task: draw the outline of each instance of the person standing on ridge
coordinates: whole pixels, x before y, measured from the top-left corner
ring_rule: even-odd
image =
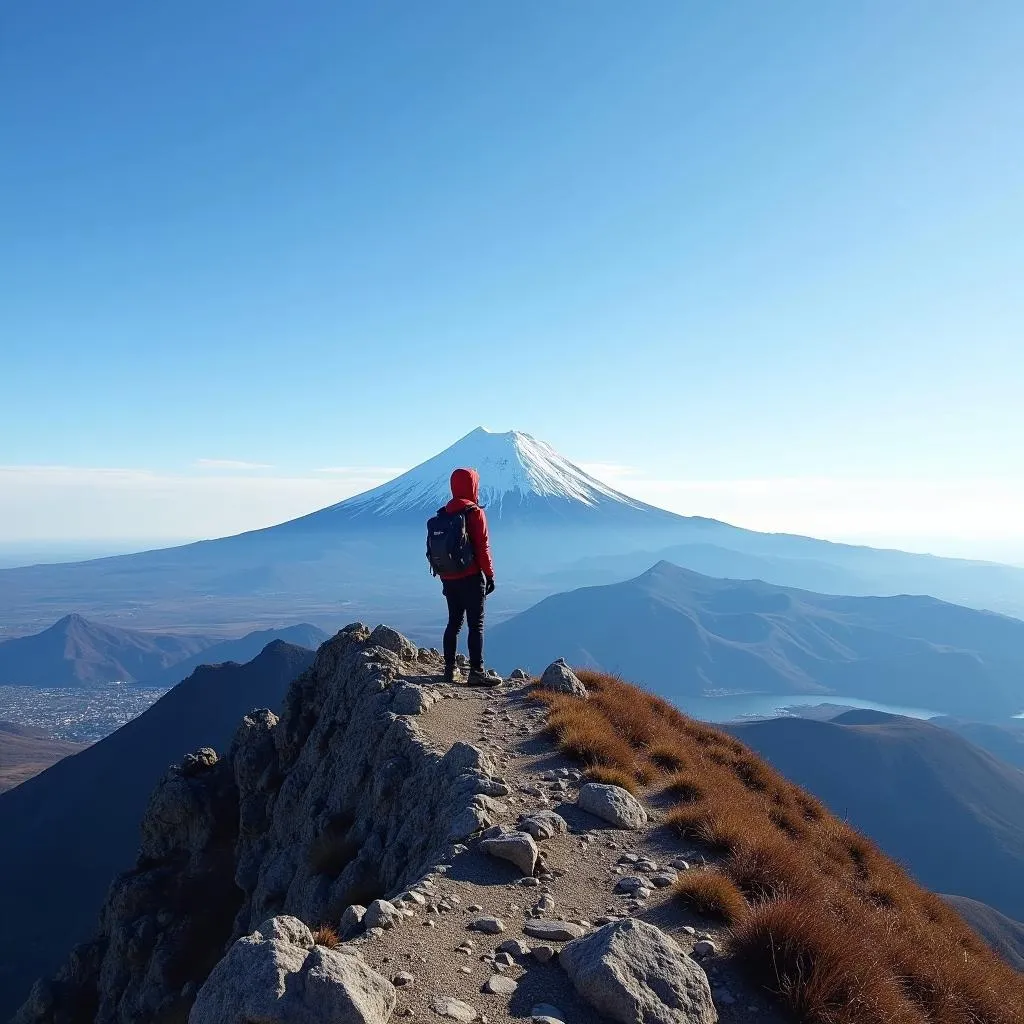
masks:
[[[433,573],[440,577],[448,608],[448,620],[443,639],[445,669],[444,680],[450,684],[455,682],[457,641],[464,620],[468,620],[468,642],[470,670],[466,686],[495,686],[501,678],[484,671],[483,655],[485,599],[495,590],[494,572],[485,510],[479,505],[479,475],[475,469],[459,468],[453,471],[450,479],[452,498],[427,524],[427,558]]]

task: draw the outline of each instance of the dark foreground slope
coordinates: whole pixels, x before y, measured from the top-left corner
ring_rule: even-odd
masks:
[[[0,685],[32,685],[62,687],[100,684],[115,681],[138,681],[158,674],[173,665],[213,645],[217,641],[207,637],[143,632],[104,625],[71,613],[40,633],[8,640],[0,645]]]
[[[205,745],[224,752],[242,716],[254,707],[278,707],[289,683],[313,661],[313,651],[276,641],[250,663],[201,668],[137,718],[107,738],[0,797],[0,879],[0,915],[9,924],[0,929],[0,1020],[5,1020],[25,996],[34,978],[52,971],[71,946],[92,934],[103,898],[113,876],[131,865],[139,846],[138,827],[150,793],[169,764],[180,762],[183,753]]]
[[[829,596],[752,581],[714,579],[662,561],[635,580],[556,595],[493,628],[488,639],[488,659],[503,671],[519,663],[537,671],[557,657],[638,680],[667,698],[721,691],[836,694],[978,717],[1006,718],[1024,708],[1024,621],[952,605],[927,597],[862,598]]]
[[[0,721],[0,793],[19,785],[62,759],[83,749],[83,744],[54,739],[40,730]]]
[[[1019,972],[1024,972],[1024,924],[1005,916],[986,904],[965,897],[952,895],[943,895],[943,899],[958,912],[1005,962]]]
[[[837,815],[847,819],[908,867],[921,882],[933,890],[972,897],[1016,919],[1024,915],[1024,773],[1000,761],[952,733],[921,721],[854,710],[830,722],[788,718],[729,726],[729,731],[772,763],[781,773],[818,796]]]

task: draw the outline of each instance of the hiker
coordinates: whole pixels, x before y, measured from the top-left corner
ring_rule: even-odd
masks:
[[[486,596],[494,591],[495,585],[486,514],[479,504],[479,475],[475,469],[457,468],[450,476],[452,499],[428,522],[427,557],[433,573],[441,578],[449,616],[443,639],[445,669],[444,682],[455,683],[457,641],[464,620],[468,620],[468,642],[470,670],[466,686],[495,686],[501,678],[484,671],[483,654],[484,608]]]

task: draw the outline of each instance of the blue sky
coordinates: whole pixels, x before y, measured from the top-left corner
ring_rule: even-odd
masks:
[[[644,498],[758,527],[995,552],[1024,547],[1024,174],[1024,6],[1011,2],[561,3],[242,3],[14,2],[0,12],[0,94],[15,99],[0,106],[0,542],[58,538],[203,536],[261,524],[326,503],[432,454],[478,424],[530,431]]]

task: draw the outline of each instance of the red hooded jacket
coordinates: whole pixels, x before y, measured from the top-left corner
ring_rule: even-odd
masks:
[[[442,579],[460,579],[482,572],[487,577],[493,577],[494,573],[486,515],[483,509],[479,507],[479,475],[475,469],[460,468],[453,471],[450,482],[453,498],[446,504],[446,511],[451,515],[468,508],[466,516],[467,529],[475,554],[474,560],[464,571],[454,574],[441,574]]]

